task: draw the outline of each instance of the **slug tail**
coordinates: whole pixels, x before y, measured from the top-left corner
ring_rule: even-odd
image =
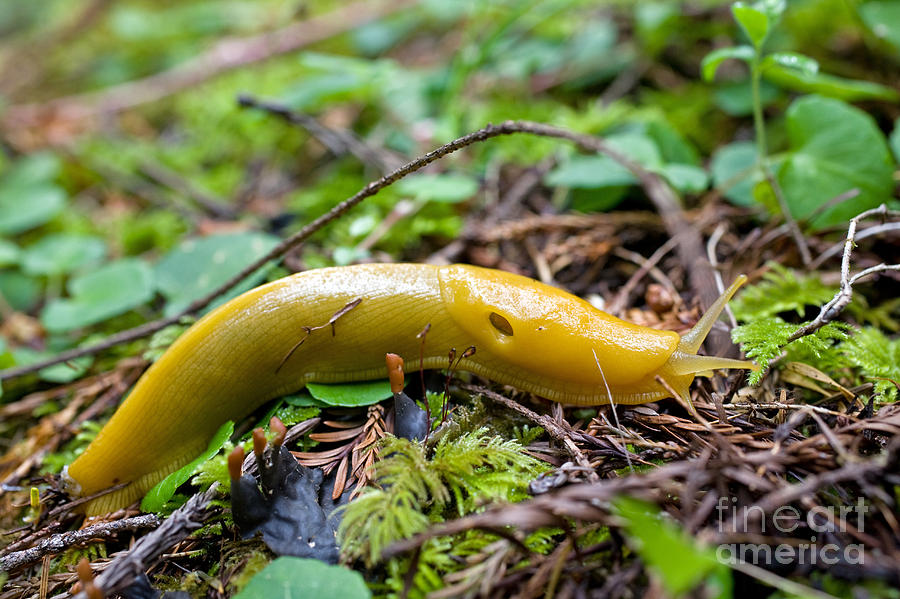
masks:
[[[128,506],[141,499],[158,483],[171,473],[192,461],[200,452],[200,448],[195,451],[185,452],[179,459],[157,470],[146,474],[130,482],[127,486],[92,500],[80,507],[80,511],[87,516],[95,516],[109,513]]]

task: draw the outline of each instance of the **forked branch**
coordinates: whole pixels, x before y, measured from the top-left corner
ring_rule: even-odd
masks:
[[[788,339],[788,343],[813,333],[835,319],[849,304],[852,299],[853,291],[853,284],[863,278],[876,273],[888,271],[900,271],[900,264],[888,264],[882,263],[865,269],[853,275],[850,274],[850,261],[853,248],[855,244],[857,227],[862,220],[880,215],[882,219],[893,218],[900,218],[900,211],[887,210],[887,205],[883,204],[877,208],[865,211],[853,218],[850,222],[842,256],[840,289],[833,299],[823,305],[819,313],[813,321],[797,329]]]

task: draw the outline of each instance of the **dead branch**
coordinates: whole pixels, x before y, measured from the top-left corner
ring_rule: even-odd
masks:
[[[111,537],[122,531],[136,530],[144,528],[152,528],[158,526],[160,521],[159,517],[154,514],[147,514],[139,516],[92,525],[80,530],[66,532],[53,535],[41,541],[33,547],[8,554],[0,557],[0,571],[11,571],[40,560],[43,556],[61,553],[71,547]]]
[[[293,23],[283,28],[240,39],[223,40],[205,52],[171,69],[140,79],[97,91],[68,96],[47,102],[12,106],[5,111],[2,122],[3,128],[9,130],[37,125],[50,114],[68,120],[79,120],[118,112],[160,99],[197,85],[219,75],[244,66],[279,56],[330,38],[413,5],[413,0],[393,0],[389,2],[374,3],[363,0],[340,8],[332,12]]]
[[[832,299],[821,308],[820,312],[813,321],[799,328],[788,338],[788,343],[813,333],[833,320],[845,309],[852,299],[853,290],[851,286],[859,280],[874,273],[888,271],[900,271],[900,264],[887,264],[883,263],[867,268],[856,274],[851,276],[850,271],[850,259],[856,239],[856,230],[860,221],[875,216],[880,216],[884,219],[889,218],[900,218],[900,211],[888,210],[886,205],[882,203],[879,207],[862,212],[850,221],[844,247],[841,268],[841,282],[839,291]]]
[[[530,121],[507,121],[498,125],[491,124],[441,146],[411,161],[379,179],[369,183],[359,191],[307,225],[207,295],[193,302],[180,313],[114,334],[98,344],[68,350],[44,361],[0,371],[0,381],[13,378],[86,355],[92,355],[119,344],[147,336],[175,323],[185,316],[198,312],[271,260],[279,259],[302,243],[313,234],[364,200],[406,176],[445,156],[477,142],[482,142],[495,137],[522,133],[567,140],[587,150],[607,155],[634,174],[660,213],[669,235],[677,239],[679,259],[691,277],[691,284],[696,294],[709,306],[717,295],[712,268],[705,257],[699,232],[688,223],[681,209],[678,197],[669,185],[658,175],[649,171],[620,152],[610,147],[600,138]]]
[[[589,473],[589,478],[592,482],[600,480],[587,457],[576,444],[573,434],[577,435],[578,440],[582,440],[583,434],[579,434],[570,428],[564,427],[546,415],[538,414],[518,403],[502,395],[480,386],[468,384],[459,384],[460,388],[473,393],[480,394],[521,414],[544,429],[555,440],[563,444],[571,457],[583,468]]]
[[[218,485],[214,483],[207,491],[193,496],[180,508],[174,512],[155,530],[142,538],[129,550],[113,560],[103,572],[95,580],[95,584],[107,597],[129,586],[137,577],[143,573],[168,549],[185,538],[193,531],[201,527],[203,523],[213,512],[207,506],[216,493]],[[86,593],[80,592],[74,599],[88,599]]]
[[[400,167],[406,161],[403,157],[389,150],[373,147],[361,140],[351,132],[333,129],[322,124],[313,117],[293,110],[277,102],[260,100],[248,95],[243,94],[238,97],[239,106],[262,110],[280,118],[294,125],[304,128],[333,154],[338,157],[349,153],[354,156],[364,164],[372,166],[382,173],[387,173]]]

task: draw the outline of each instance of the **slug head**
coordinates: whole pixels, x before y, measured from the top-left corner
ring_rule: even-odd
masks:
[[[666,365],[668,371],[677,376],[702,374],[710,372],[715,369],[746,369],[759,370],[758,366],[749,361],[724,358],[713,356],[700,356],[696,354],[705,339],[727,304],[736,292],[747,280],[746,275],[739,275],[734,281],[701,317],[692,329],[681,337],[676,350],[669,358]]]
[[[445,307],[456,323],[467,335],[477,350],[472,360],[496,358],[523,371],[552,380],[611,387],[635,384],[660,369],[677,348],[679,337],[675,332],[655,330],[625,322],[596,309],[587,302],[568,293],[525,277],[505,272],[462,265],[454,265],[440,269],[441,290]]]
[[[714,369],[747,369],[758,370],[758,366],[749,361],[712,356],[695,355],[727,304],[736,292],[747,280],[746,275],[739,275],[731,285],[710,307],[690,331],[681,337],[676,350],[672,354],[658,373],[660,378],[665,381],[668,390],[674,391],[690,412],[697,414],[690,397],[689,388],[696,375],[710,375]],[[666,396],[673,394],[669,391]]]

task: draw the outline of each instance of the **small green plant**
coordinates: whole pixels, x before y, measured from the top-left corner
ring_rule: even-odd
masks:
[[[704,596],[726,599],[732,596],[733,582],[728,567],[719,562],[713,550],[699,545],[654,505],[628,496],[622,496],[615,500],[614,505],[618,516],[623,519],[630,543],[671,596],[682,596],[703,583],[707,587]]]
[[[422,531],[432,522],[443,520],[445,516],[462,515],[473,511],[488,501],[516,501],[525,497],[525,483],[546,469],[541,462],[523,453],[518,442],[487,436],[485,428],[453,438],[448,434],[439,441],[430,460],[424,446],[408,440],[392,438],[385,442],[382,452],[387,457],[376,465],[376,479],[380,488],[370,488],[345,508],[339,532],[345,557],[362,558],[369,564],[375,563],[389,544]]]
[[[757,361],[764,369],[750,374],[750,384],[758,384],[771,361],[785,353],[786,360],[810,364],[828,374],[854,369],[860,374],[863,380],[872,379],[876,392],[890,402],[896,399],[900,373],[900,340],[892,340],[879,329],[869,326],[857,329],[844,322],[830,322],[810,335],[789,342],[791,336],[806,323],[787,322],[786,318],[792,313],[803,316],[809,308],[824,304],[833,297],[835,290],[825,285],[814,275],[800,275],[777,264],[769,264],[771,269],[758,284],[748,287],[731,305],[738,320],[744,323],[734,329],[732,335],[735,342],[740,343],[747,356]],[[882,312],[889,313],[890,306],[862,309],[863,299],[858,297],[848,307],[848,311],[860,321]]]
[[[818,310],[819,306],[829,301],[838,289],[824,284],[816,274],[802,275],[776,263],[771,262],[766,265],[769,269],[758,283],[747,287],[731,302],[731,308],[738,319],[746,322],[792,312],[802,318],[807,309],[812,308]]]
[[[798,325],[785,322],[781,318],[773,316],[759,319],[735,328],[732,332],[732,337],[735,342],[740,344],[747,356],[762,366],[761,370],[751,373],[749,379],[751,384],[758,384],[764,375],[770,363],[786,351],[788,360],[808,362],[811,357],[817,360],[816,365],[828,370],[819,361],[827,360],[833,363],[838,343],[848,338],[849,325],[842,323],[829,323],[812,334],[790,342],[789,337],[798,329]]]
[[[900,97],[895,90],[868,82],[843,79],[819,73],[819,64],[810,57],[794,52],[766,52],[765,46],[786,8],[786,0],[760,0],[753,3],[737,2],[732,5],[732,15],[750,43],[713,50],[702,61],[702,77],[711,82],[726,59],[737,59],[747,64],[749,71],[752,114],[755,133],[755,154],[750,154],[741,141],[721,148],[714,159],[712,168],[716,184],[732,202],[745,205],[759,203],[797,219],[808,219],[816,228],[841,224],[857,213],[888,201],[892,194],[892,159],[884,136],[870,116],[844,102],[868,99],[896,102]],[[767,142],[761,83],[763,78],[783,88],[820,95],[801,97],[793,102],[786,113],[786,128],[789,147],[786,152],[771,156]],[[829,206],[829,201],[853,190],[854,199]]]
[[[721,62],[730,58],[741,60],[747,63],[750,71],[753,117],[757,148],[757,159],[761,164],[768,156],[760,90],[763,68],[777,64],[813,73],[818,70],[818,64],[813,60],[797,53],[780,53],[764,54],[763,47],[773,27],[779,20],[786,7],[786,0],[765,0],[751,4],[736,1],[732,6],[732,14],[751,44],[724,48],[714,51],[705,57],[701,65],[703,78],[711,82]]]
[[[277,558],[252,578],[246,586],[236,595],[236,599],[262,599],[274,596],[290,599],[308,597],[319,597],[323,599],[367,599],[372,596],[361,574],[338,565],[329,565],[317,560],[285,556]]]
[[[158,512],[163,510],[169,500],[173,498],[178,487],[188,481],[198,467],[218,453],[234,431],[234,423],[230,420],[220,427],[209,443],[206,450],[185,466],[168,475],[149,491],[142,500],[141,509],[146,512]]]
[[[876,393],[883,395],[886,400],[892,401],[897,398],[900,381],[900,339],[891,340],[882,332],[876,328],[866,327],[857,331],[848,342],[842,344],[841,350],[845,357],[866,377],[873,379]]]

